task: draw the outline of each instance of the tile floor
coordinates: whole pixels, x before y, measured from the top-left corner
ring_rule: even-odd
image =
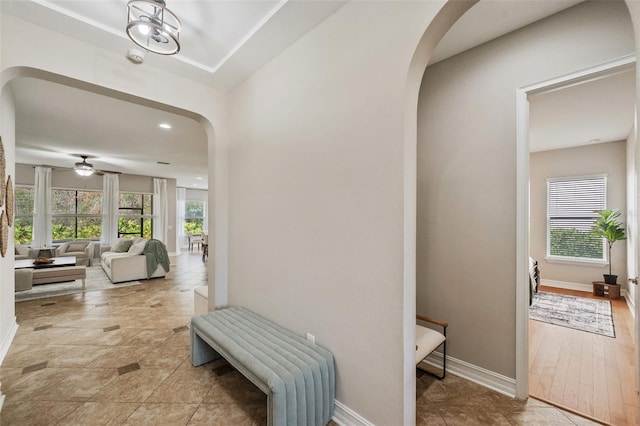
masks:
[[[442,382],[429,375],[418,371],[416,394],[417,392],[417,425],[449,426],[460,425],[545,425],[554,426],[593,425],[598,424],[589,420],[549,405],[540,401],[530,398],[526,401],[517,400],[503,395],[449,373]]]
[[[172,270],[165,279],[151,280],[140,285],[86,293],[16,303],[19,330],[0,369],[0,382],[6,398],[0,416],[1,426],[25,425],[266,425],[266,396],[223,361],[193,368],[188,359],[189,335],[188,326],[193,309],[193,287],[206,283],[206,269],[199,253],[193,252],[172,258]],[[424,375],[417,379],[417,412],[419,425],[544,425],[584,425],[590,422],[534,400],[525,403],[513,400],[451,375],[441,382]]]

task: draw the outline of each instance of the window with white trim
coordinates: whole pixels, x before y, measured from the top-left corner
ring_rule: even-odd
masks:
[[[65,241],[79,238],[99,240],[101,234],[102,220],[102,191],[93,191],[70,189],[58,189],[54,188],[52,191],[52,237],[54,242]]]
[[[205,202],[198,200],[186,200],[185,205],[185,220],[184,231],[188,234],[200,234],[203,232],[205,217]]]
[[[141,237],[149,239],[152,238],[153,230],[153,217],[152,204],[153,195],[148,193],[119,192],[119,199],[118,238],[124,238]]]
[[[590,262],[600,262],[605,261],[605,243],[603,239],[590,232],[598,216],[596,211],[606,209],[606,175],[593,175],[589,176],[547,179],[547,257],[551,259]]]

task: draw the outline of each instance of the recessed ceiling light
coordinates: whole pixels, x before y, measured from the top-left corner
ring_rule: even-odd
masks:
[[[170,124],[166,123],[160,123],[159,126],[161,128],[166,129],[170,129],[173,127]]]

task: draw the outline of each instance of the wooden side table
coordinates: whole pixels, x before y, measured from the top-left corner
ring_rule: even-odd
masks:
[[[601,297],[607,297],[611,299],[616,299],[620,298],[620,284],[608,284],[603,281],[592,281],[593,289],[593,295]]]

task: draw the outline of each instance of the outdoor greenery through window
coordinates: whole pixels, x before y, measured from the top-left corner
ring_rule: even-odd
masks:
[[[185,233],[190,234],[200,234],[203,230],[203,226],[205,218],[205,201],[187,200],[185,204],[185,222],[184,229]]]
[[[34,188],[30,186],[22,186],[16,185],[14,193],[14,218],[14,239],[16,244],[30,244],[32,238],[33,220],[34,198]]]
[[[89,191],[62,189],[52,189],[52,235],[53,241],[59,241],[75,239],[99,239],[101,234],[102,214],[102,191]]]
[[[568,260],[601,261],[605,260],[604,242],[602,238],[590,233],[597,217],[596,210],[606,209],[606,176],[590,176],[588,177],[547,179],[548,197],[548,228],[547,249],[548,257]]]
[[[137,237],[152,238],[152,194],[134,193],[126,193],[120,192],[119,197],[118,237]]]

